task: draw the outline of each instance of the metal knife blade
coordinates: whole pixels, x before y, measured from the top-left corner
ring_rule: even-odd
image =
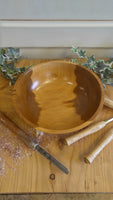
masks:
[[[66,174],[70,173],[69,172],[67,168],[57,160],[50,154],[46,151],[40,146],[37,144],[34,146],[34,150],[35,149],[46,158],[55,165]]]
[[[50,154],[44,149],[40,146],[37,140],[33,137],[24,132],[24,134],[22,132],[22,136],[25,135],[23,136],[25,137],[21,137],[25,144],[31,148],[35,150],[36,150],[51,162],[55,165],[66,174],[70,173],[69,172],[67,168],[57,160]]]

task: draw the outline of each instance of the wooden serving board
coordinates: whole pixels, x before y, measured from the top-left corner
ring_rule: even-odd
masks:
[[[43,135],[42,145],[45,149],[49,151],[52,155],[66,166],[69,170],[69,175],[66,175],[57,168],[41,155],[37,152],[30,150],[10,131],[0,122],[0,142],[2,148],[3,148],[0,152],[0,162],[3,169],[3,173],[0,177],[0,193],[38,193],[61,192],[113,192],[113,141],[108,145],[94,161],[92,164],[86,164],[83,159],[85,155],[86,155],[102,136],[113,125],[113,121],[102,130],[96,133],[81,140],[70,146],[63,145],[59,137],[54,137],[47,135]],[[9,81],[1,76],[0,79],[0,111],[4,112],[8,117],[23,129],[27,130],[29,133],[32,132],[32,127],[30,127],[22,121],[16,113],[12,102],[13,86],[9,86]],[[95,121],[106,120],[113,116],[113,110],[110,109],[104,106],[101,112]],[[48,60],[20,60],[17,66],[25,65],[26,67],[31,64],[35,65],[36,64],[41,62],[45,62]],[[106,90],[107,95],[113,100],[113,89],[109,86]],[[54,179],[51,179],[51,174],[54,174]],[[3,147],[4,143],[2,145],[3,140],[5,143],[5,147]],[[17,151],[17,155],[12,151]]]

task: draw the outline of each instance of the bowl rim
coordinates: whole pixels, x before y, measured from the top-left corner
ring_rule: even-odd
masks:
[[[101,110],[103,106],[104,102],[104,89],[101,81],[97,75],[89,69],[82,65],[68,61],[58,60],[54,60],[56,61],[45,61],[41,63],[39,63],[35,65],[31,68],[30,68],[20,75],[16,82],[14,86],[15,93],[12,97],[13,104],[16,112],[19,116],[22,119],[29,125],[33,128],[39,131],[40,132],[42,132],[50,134],[59,134],[57,135],[63,134],[67,134],[75,132],[87,127],[88,125],[92,123],[94,119]],[[42,127],[37,127],[36,124],[33,123],[29,120],[24,117],[20,111],[17,106],[16,99],[16,89],[17,85],[18,85],[25,74],[32,70],[32,69],[37,67],[41,65],[42,68],[44,64],[49,64],[52,63],[61,63],[65,64],[78,65],[82,68],[89,72],[94,77],[98,84],[100,88],[101,97],[100,102],[96,110],[92,116],[86,121],[78,126],[74,127],[70,129],[57,130],[44,128]]]

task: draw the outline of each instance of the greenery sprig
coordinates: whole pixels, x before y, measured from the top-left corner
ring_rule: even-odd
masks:
[[[80,64],[82,63],[82,65],[88,68],[97,74],[101,80],[103,84],[103,85],[108,84],[113,84],[113,59],[108,60],[106,61],[97,59],[96,60],[94,55],[90,56],[91,57],[86,56],[86,51],[84,51],[78,48],[74,47],[72,47],[72,51],[80,58],[78,63],[78,59],[72,59],[72,62]],[[5,77],[10,80],[10,85],[14,84],[20,75],[21,74],[31,67],[33,65],[31,65],[27,67],[24,66],[20,67],[16,67],[15,64],[19,59],[20,58],[19,49],[17,48],[8,48],[4,49],[0,49],[0,70],[4,77]],[[83,64],[82,60],[84,57],[85,62]]]
[[[15,48],[8,48],[6,49],[1,49],[0,52],[0,70],[4,77],[5,77],[10,80],[10,85],[14,84],[18,78],[20,74],[21,74],[33,65],[28,66],[27,68],[24,66],[20,67],[16,67],[15,64],[19,59],[20,58],[19,49]]]
[[[77,54],[77,55],[80,59],[83,58],[84,58],[85,62],[86,63],[82,63],[82,65],[88,68],[92,71],[96,73],[98,75],[102,82],[105,87],[105,84],[109,84],[109,85],[113,84],[113,67],[112,69],[113,63],[113,59],[108,60],[106,61],[97,59],[96,60],[94,55],[90,56],[91,57],[86,56],[86,51],[84,51],[78,48],[74,47],[72,47],[72,49],[73,53]],[[74,63],[78,63],[81,64],[81,62],[78,62],[78,59],[72,59],[73,64]]]

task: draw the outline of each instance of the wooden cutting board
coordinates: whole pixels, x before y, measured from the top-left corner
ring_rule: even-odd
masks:
[[[66,175],[57,168],[41,155],[37,152],[30,150],[17,138],[15,134],[10,131],[0,122],[0,169],[0,193],[33,193],[64,192],[113,192],[113,141],[108,145],[94,161],[92,164],[86,164],[83,159],[85,155],[86,155],[102,136],[113,125],[113,121],[102,130],[77,142],[69,147],[61,143],[60,138],[55,136],[53,137],[45,134],[42,138],[42,146],[47,150],[57,159],[65,165],[69,170],[69,175]],[[26,130],[30,133],[32,133],[32,127],[30,127],[22,121],[16,113],[12,104],[13,86],[9,86],[9,81],[1,76],[0,79],[0,111],[4,112],[8,117],[22,128]],[[110,109],[104,106],[101,112],[95,121],[106,120],[113,116],[113,110]],[[48,60],[20,60],[17,66],[25,65],[26,67],[31,64],[35,65],[36,64],[41,62],[45,62]],[[107,95],[113,100],[113,89],[109,86],[106,90]]]

